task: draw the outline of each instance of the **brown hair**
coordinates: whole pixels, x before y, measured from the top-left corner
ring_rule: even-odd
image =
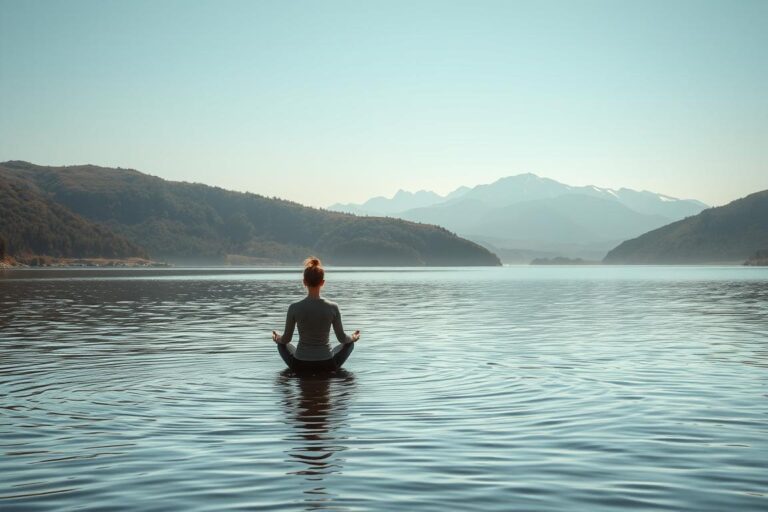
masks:
[[[307,286],[314,287],[319,286],[324,279],[324,270],[320,261],[317,257],[311,256],[304,261],[304,281]]]

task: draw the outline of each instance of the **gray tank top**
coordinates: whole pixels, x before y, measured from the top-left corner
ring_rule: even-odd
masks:
[[[294,356],[298,359],[308,361],[314,361],[332,359],[332,354],[329,339],[330,329],[332,325],[337,340],[344,344],[352,342],[351,338],[344,332],[339,308],[337,304],[322,298],[306,298],[289,306],[282,340],[285,344],[291,341],[295,326],[298,325],[299,339]]]

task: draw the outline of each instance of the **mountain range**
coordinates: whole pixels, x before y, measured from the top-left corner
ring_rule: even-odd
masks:
[[[401,190],[391,199],[377,197],[358,205],[332,205],[329,209],[367,215],[386,215],[413,221],[439,225],[486,246],[501,256],[505,262],[514,263],[526,262],[535,257],[567,256],[601,260],[609,250],[625,240],[702,211],[708,206],[698,200],[680,199],[662,194],[624,188],[614,189],[591,186],[572,186],[528,173],[498,179],[495,183],[479,185],[473,188],[461,187],[445,197],[425,190],[412,194]]]
[[[346,203],[347,204],[337,203],[329,207],[328,210],[350,213],[358,215],[379,216],[396,216],[400,213],[412,209],[430,206],[460,197],[471,189],[463,186],[444,196],[440,195],[432,191],[422,190],[415,192],[411,192],[399,189],[391,199],[383,196],[379,196],[369,199],[362,204]]]
[[[198,184],[168,181],[133,170],[92,166],[45,167],[19,161],[0,163],[0,239],[9,255],[23,260],[33,255],[82,258],[104,257],[119,258],[139,256],[179,263],[218,264],[233,262],[256,264],[297,264],[310,254],[315,254],[334,265],[499,265],[500,261],[492,252],[441,227],[388,218],[369,218],[307,207],[288,201]]]
[[[293,202],[199,184],[169,181],[128,169],[89,166],[47,167],[19,161],[0,163],[0,258],[6,266],[6,253],[20,262],[39,255],[57,258],[149,258],[190,264],[296,264],[311,252],[337,265],[500,265],[494,252],[509,262],[562,261],[558,256],[598,261],[606,251],[604,263],[636,264],[744,263],[765,264],[768,247],[768,190],[752,194],[721,207],[707,208],[703,203],[642,191],[569,186],[527,173],[473,188],[460,188],[445,197],[425,191],[413,194],[401,190],[393,199],[377,198],[357,207],[364,211],[369,208],[403,217],[361,216],[306,207]],[[474,239],[477,244],[434,224],[440,224]]]
[[[705,210],[695,216],[678,221],[649,232],[630,240],[625,241],[606,255],[604,262],[614,264],[669,264],[694,263],[705,264],[721,263],[726,264],[743,263],[747,260],[754,260],[756,265],[761,255],[768,254],[768,190],[752,194],[723,206]]]

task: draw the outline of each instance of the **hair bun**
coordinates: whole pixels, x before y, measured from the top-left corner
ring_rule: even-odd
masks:
[[[321,286],[324,282],[324,270],[318,257],[311,256],[304,261],[305,268],[303,273],[304,279],[304,284],[309,287],[316,287]]]

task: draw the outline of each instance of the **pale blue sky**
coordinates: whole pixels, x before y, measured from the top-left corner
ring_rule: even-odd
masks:
[[[338,201],[361,201],[371,196],[424,188],[444,193],[460,185],[472,185],[523,172],[532,172],[571,184],[646,189],[721,204],[768,186],[768,1],[466,1],[148,1],[0,1],[0,160],[19,159],[50,165],[85,163],[133,168],[169,179],[195,181],[323,206]]]

